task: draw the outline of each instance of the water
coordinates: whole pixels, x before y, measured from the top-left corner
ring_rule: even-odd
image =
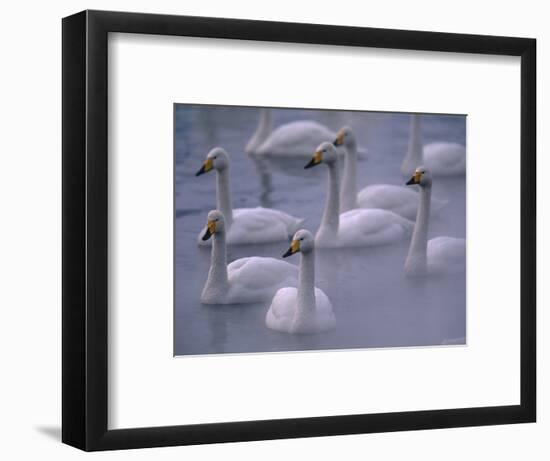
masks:
[[[197,247],[196,237],[205,224],[208,211],[215,208],[215,173],[194,177],[208,151],[218,145],[224,147],[231,157],[231,179],[234,207],[270,206],[307,219],[305,226],[314,233],[319,225],[326,196],[326,166],[300,171],[299,176],[273,173],[271,193],[262,187],[257,167],[244,153],[244,146],[256,129],[259,111],[254,108],[178,105],[175,114],[175,203],[176,211],[175,234],[175,355],[185,355],[355,348],[422,346],[466,342],[466,284],[464,275],[411,280],[403,275],[403,265],[408,249],[408,240],[396,245],[362,249],[316,250],[316,285],[325,291],[332,302],[337,321],[336,330],[315,335],[290,335],[269,330],[265,325],[265,316],[270,303],[220,306],[201,305],[200,296],[210,266],[210,249]],[[310,119],[319,121],[336,131],[345,123],[353,128],[360,145],[369,149],[368,160],[358,161],[358,187],[376,183],[405,184],[399,168],[408,143],[409,116],[405,114],[295,110],[273,110],[274,127],[293,120]],[[429,238],[440,235],[466,237],[466,200],[465,177],[434,180],[433,195],[450,201],[439,215],[431,219]],[[465,117],[425,115],[422,119],[422,134],[425,143],[439,140],[466,143]],[[288,249],[288,241],[265,245],[228,246],[228,261],[252,255],[279,257]],[[298,265],[300,255],[285,260]]]

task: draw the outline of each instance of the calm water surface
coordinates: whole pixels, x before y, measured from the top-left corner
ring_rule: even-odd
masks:
[[[255,163],[244,154],[244,146],[256,129],[259,111],[253,108],[243,108],[178,105],[175,110],[175,195],[176,217],[175,230],[175,355],[184,355],[354,348],[421,346],[466,342],[466,284],[464,275],[412,280],[403,275],[403,265],[408,249],[408,240],[396,245],[352,250],[316,250],[316,285],[325,291],[331,300],[337,320],[337,328],[331,332],[314,335],[289,335],[269,330],[263,322],[270,303],[220,306],[201,305],[200,296],[210,266],[210,249],[197,247],[196,237],[205,224],[208,211],[215,208],[215,173],[194,177],[209,150],[216,146],[224,146],[231,158],[231,177],[234,208],[241,207],[270,206],[307,219],[305,227],[315,233],[320,221],[326,196],[326,167],[300,171],[295,175],[284,174],[278,169],[272,176],[272,192],[263,189]],[[274,127],[293,120],[314,119],[337,131],[344,123],[353,127],[360,145],[368,149],[368,159],[358,162],[358,187],[378,183],[405,184],[399,168],[408,143],[409,116],[404,114],[289,110],[273,110]],[[450,201],[440,215],[431,219],[429,238],[439,235],[466,237],[466,202],[465,177],[434,180],[433,195]],[[427,116],[422,117],[422,132],[425,143],[438,140],[466,143],[465,116]],[[255,255],[280,258],[288,247],[287,241],[274,244],[228,247],[228,261]],[[296,255],[286,260],[297,265],[301,256]]]

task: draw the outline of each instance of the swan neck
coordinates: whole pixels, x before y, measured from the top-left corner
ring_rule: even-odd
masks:
[[[423,163],[423,152],[422,139],[420,129],[420,121],[419,116],[413,115],[411,119],[410,130],[410,134],[408,148],[406,157],[410,163],[411,168],[415,168],[419,166]]]
[[[407,259],[409,263],[414,262],[421,267],[419,268],[425,271],[427,262],[427,246],[431,196],[431,186],[421,187],[420,194],[420,200],[415,225]]]
[[[268,138],[272,131],[272,117],[270,109],[261,109],[260,114],[258,125],[253,135],[250,140],[245,149],[247,153],[254,154],[264,141]]]
[[[261,112],[260,118],[257,129],[255,135],[261,143],[268,137],[272,130],[272,121],[271,110],[267,109],[263,109]]]
[[[217,289],[223,288],[228,286],[227,261],[226,249],[225,232],[216,232],[212,237],[211,265],[207,281],[206,286],[211,286]]]
[[[352,209],[358,208],[357,197],[357,148],[354,141],[344,148],[346,148],[346,152],[344,156],[344,165],[343,182],[341,188],[341,213]]]
[[[321,225],[325,230],[329,230],[335,234],[338,232],[339,224],[340,205],[339,200],[339,180],[340,182],[338,167],[338,163],[336,162],[328,164],[329,173],[328,178],[328,194],[322,219]]]
[[[297,296],[297,315],[303,315],[315,311],[316,307],[314,288],[315,278],[315,259],[314,252],[313,250],[309,252],[301,254],[301,259],[299,273],[299,282]]]
[[[229,181],[229,167],[217,171],[217,188],[216,192],[217,196],[217,209],[223,213],[225,220],[226,226],[229,227],[233,220],[231,197],[231,191]]]

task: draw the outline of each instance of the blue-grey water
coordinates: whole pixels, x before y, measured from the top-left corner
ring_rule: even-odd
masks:
[[[325,291],[332,302],[337,321],[337,328],[330,332],[311,335],[290,335],[269,330],[265,325],[265,316],[270,303],[238,305],[201,305],[200,296],[210,266],[210,249],[197,247],[197,235],[205,224],[208,211],[215,208],[215,172],[195,177],[208,151],[215,146],[224,146],[231,158],[231,178],[234,207],[270,206],[307,219],[305,226],[314,233],[319,225],[326,196],[326,167],[303,170],[296,176],[276,170],[272,176],[272,192],[262,187],[256,164],[244,154],[244,146],[255,130],[258,122],[259,110],[255,108],[189,105],[175,105],[175,312],[174,335],[175,355],[184,355],[332,349],[419,346],[465,343],[466,329],[466,283],[464,274],[451,276],[411,280],[403,275],[403,264],[407,254],[409,241],[387,246],[361,249],[316,250],[316,285]],[[368,159],[358,161],[358,187],[376,183],[405,184],[399,168],[408,144],[410,118],[408,114],[277,109],[273,113],[274,126],[295,120],[314,119],[337,131],[343,124],[353,127],[360,146],[368,148]],[[449,200],[449,204],[430,223],[429,238],[440,235],[466,237],[466,200],[465,177],[434,180],[433,195]],[[422,134],[424,142],[448,141],[466,144],[466,120],[464,116],[422,115]],[[287,241],[274,244],[228,246],[228,262],[242,257],[257,255],[279,258],[288,248]],[[286,260],[298,265],[300,256],[296,255]]]

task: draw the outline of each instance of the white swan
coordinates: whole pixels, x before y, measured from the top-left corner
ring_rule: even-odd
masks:
[[[282,257],[286,257],[301,251],[301,259],[299,273],[299,283],[297,288],[287,287],[279,289],[273,298],[265,320],[267,327],[271,329],[288,333],[317,333],[329,330],[335,327],[336,322],[331,303],[326,294],[320,289],[315,287],[315,273],[314,238],[308,230],[300,230],[295,234],[289,249]]]
[[[288,240],[304,221],[281,211],[263,207],[232,209],[231,194],[229,181],[230,171],[230,163],[228,154],[224,149],[217,147],[209,152],[201,168],[195,175],[198,176],[215,169],[217,175],[217,208],[224,214],[227,228],[227,244],[254,244]],[[202,239],[204,228],[199,235],[198,244],[205,244]]]
[[[267,156],[299,157],[308,158],[310,154],[320,142],[330,140],[334,138],[335,132],[320,123],[310,120],[302,120],[290,122],[277,127],[273,132],[272,124],[271,109],[263,108],[260,113],[259,123],[256,131],[245,147],[245,152],[249,154]]]
[[[420,275],[464,272],[466,259],[466,248],[465,239],[448,237],[437,237],[427,241],[430,210],[432,179],[430,171],[423,167],[418,167],[412,177],[406,184],[409,185],[416,184],[420,186],[420,201],[414,231],[405,265],[405,272],[409,275]]]
[[[278,172],[285,175],[301,177],[305,176],[304,171],[300,168],[309,157],[319,143],[334,139],[335,132],[324,125],[312,120],[299,120],[283,124],[273,130],[271,109],[261,108],[257,129],[246,145],[245,150],[249,158],[254,164],[259,176],[263,193],[266,197],[272,190],[272,174]],[[362,158],[366,158],[366,150],[358,147],[358,155]],[[343,160],[343,149],[338,149],[339,159]]]
[[[357,208],[376,208],[390,210],[410,220],[415,218],[419,202],[419,194],[414,190],[402,186],[387,184],[376,184],[364,187],[357,194],[357,143],[353,130],[348,127],[344,127],[339,130],[333,145],[345,147],[344,166],[343,178],[340,193],[341,213]],[[432,211],[439,212],[448,201],[432,198]]]
[[[466,171],[466,151],[465,146],[457,143],[445,142],[434,142],[423,146],[422,141],[419,115],[415,114],[411,115],[410,135],[408,149],[405,157],[402,163],[401,171],[404,176],[409,176],[413,174],[417,166],[422,164],[428,168],[434,176],[446,176],[463,175]]]
[[[239,259],[227,265],[226,242],[226,232],[224,216],[218,209],[209,212],[207,225],[202,239],[207,240],[212,236],[211,265],[207,280],[202,291],[201,302],[205,304],[223,304],[254,303],[269,300],[279,288],[287,286],[297,286],[298,268],[291,264],[274,258],[264,257],[248,257]]]
[[[337,156],[335,148],[331,142],[323,142],[317,149],[312,159],[304,168],[310,168],[325,162],[329,170],[328,181],[328,195],[321,223],[315,238],[316,245],[322,247],[341,247],[378,245],[390,243],[404,238],[411,234],[414,223],[391,211],[379,209],[356,209],[340,214],[339,183],[339,177]]]

